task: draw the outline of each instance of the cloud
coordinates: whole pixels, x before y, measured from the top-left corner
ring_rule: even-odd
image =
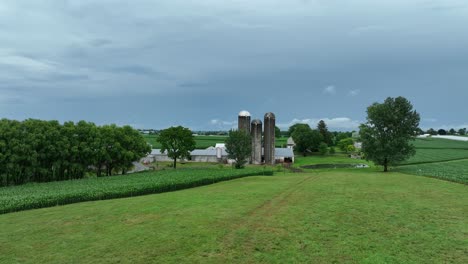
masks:
[[[323,91],[324,94],[335,95],[337,93],[336,88],[336,87],[332,85],[328,85],[330,86],[325,87]]]
[[[214,119],[210,120],[210,125],[216,129],[223,130],[236,128],[238,123],[237,121],[226,121],[218,119]]]
[[[424,118],[423,121],[428,122],[429,122],[433,123],[439,121],[435,118]]]
[[[287,123],[278,124],[276,125],[282,129],[286,129],[293,125],[298,123],[309,124],[310,127],[315,128],[320,120],[323,120],[327,125],[330,130],[357,130],[361,122],[347,117],[338,117],[336,118],[316,118],[300,119],[296,118]]]
[[[360,92],[360,90],[358,89],[354,89],[356,90],[350,90],[349,93],[350,96],[357,96]]]
[[[15,55],[0,55],[0,65],[8,66],[13,67],[19,70],[37,72],[50,72],[56,70],[58,64],[53,62],[47,61],[43,61],[23,56]]]

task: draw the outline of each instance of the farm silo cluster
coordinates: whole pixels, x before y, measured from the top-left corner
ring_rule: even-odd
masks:
[[[238,116],[238,129],[246,132],[251,134],[252,142],[252,152],[250,160],[252,164],[262,164],[262,155],[265,164],[275,164],[275,115],[271,112],[264,114],[264,123],[262,124],[262,121],[258,119],[251,121],[251,114],[247,111],[241,111]],[[262,144],[262,131],[264,136],[263,139],[263,147]],[[264,129],[263,130],[262,125],[264,125]],[[263,155],[261,154],[263,149]]]

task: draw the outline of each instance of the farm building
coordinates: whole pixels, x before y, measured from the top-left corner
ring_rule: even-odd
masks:
[[[228,155],[225,148],[220,148],[210,147],[206,149],[197,149],[191,152],[191,161],[198,162],[223,162],[232,163],[232,160],[228,160]],[[292,148],[275,148],[275,163],[294,163],[294,154]],[[140,161],[144,163],[149,163],[157,161],[172,161],[172,159],[167,156],[167,153],[161,153],[160,149],[153,149],[151,153]]]
[[[287,140],[287,148],[293,149],[296,144],[295,143],[292,137],[289,137]]]

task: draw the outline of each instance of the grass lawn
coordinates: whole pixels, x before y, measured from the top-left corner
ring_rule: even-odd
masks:
[[[141,263],[156,262],[203,263],[243,263],[247,262],[286,263],[468,263],[468,189],[465,185],[428,178],[396,173],[381,173],[371,169],[361,170],[321,171],[265,177],[249,177],[181,191],[130,198],[90,202],[0,215],[0,263]]]
[[[355,159],[349,158],[347,154],[342,153],[338,153],[333,155],[322,155],[315,153],[314,154],[304,157],[301,155],[296,155],[295,160],[294,167],[298,167],[306,165],[323,164],[363,164],[372,165],[372,163],[365,160]]]

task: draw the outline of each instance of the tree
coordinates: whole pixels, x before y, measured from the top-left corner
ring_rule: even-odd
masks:
[[[176,168],[176,163],[177,159],[186,158],[190,158],[190,152],[194,150],[196,145],[194,138],[190,129],[180,126],[172,127],[162,130],[159,135],[157,141],[161,143],[161,152],[163,153],[167,152],[168,157],[173,158],[173,167]]]
[[[393,98],[389,97],[382,103],[375,103],[367,108],[367,122],[360,125],[360,135],[362,142],[362,151],[365,155],[366,159],[373,161],[375,164],[384,166],[384,171],[387,172],[389,166],[405,160],[415,154],[415,150],[414,145],[410,144],[410,141],[414,140],[417,135],[417,130],[420,120],[420,115],[414,110],[412,105],[406,98],[402,97]]]
[[[458,134],[464,136],[462,135],[466,135],[467,129],[465,128],[460,129],[458,130]]]
[[[451,128],[448,133],[450,134],[448,135],[455,135],[456,133],[455,129]]]
[[[322,120],[320,120],[317,126],[317,128],[319,132],[322,136],[323,138],[323,142],[324,142],[328,145],[332,145],[332,135],[328,130],[326,123]]]
[[[340,149],[341,150],[345,152],[349,151],[348,150],[348,146],[350,145],[354,145],[354,141],[353,139],[349,137],[349,138],[342,139],[337,143],[339,144],[337,144]]]
[[[299,123],[297,123],[295,124],[290,127],[289,128],[287,134],[288,138],[290,136],[292,136],[293,132],[298,128],[300,128],[304,130],[305,129],[311,129],[309,125],[307,124]]]
[[[432,128],[429,129],[425,132],[430,135],[437,135],[437,131],[436,131]]]
[[[251,138],[250,134],[242,130],[231,130],[228,136],[225,141],[226,149],[227,154],[228,152],[228,158],[235,160],[235,168],[238,169],[243,168],[246,163],[247,163],[252,151],[252,147]]]
[[[321,142],[319,146],[319,153],[322,155],[326,155],[328,152],[328,146],[325,142]]]
[[[281,131],[279,127],[275,126],[275,138],[280,138],[281,136]]]
[[[443,129],[440,129],[437,131],[438,135],[447,135],[447,131]]]
[[[295,146],[295,150],[303,154],[305,157],[309,151],[317,151],[320,143],[323,139],[321,135],[317,130],[313,130],[307,125],[301,124],[301,126],[297,126],[293,131],[294,131],[291,136],[296,144]]]

